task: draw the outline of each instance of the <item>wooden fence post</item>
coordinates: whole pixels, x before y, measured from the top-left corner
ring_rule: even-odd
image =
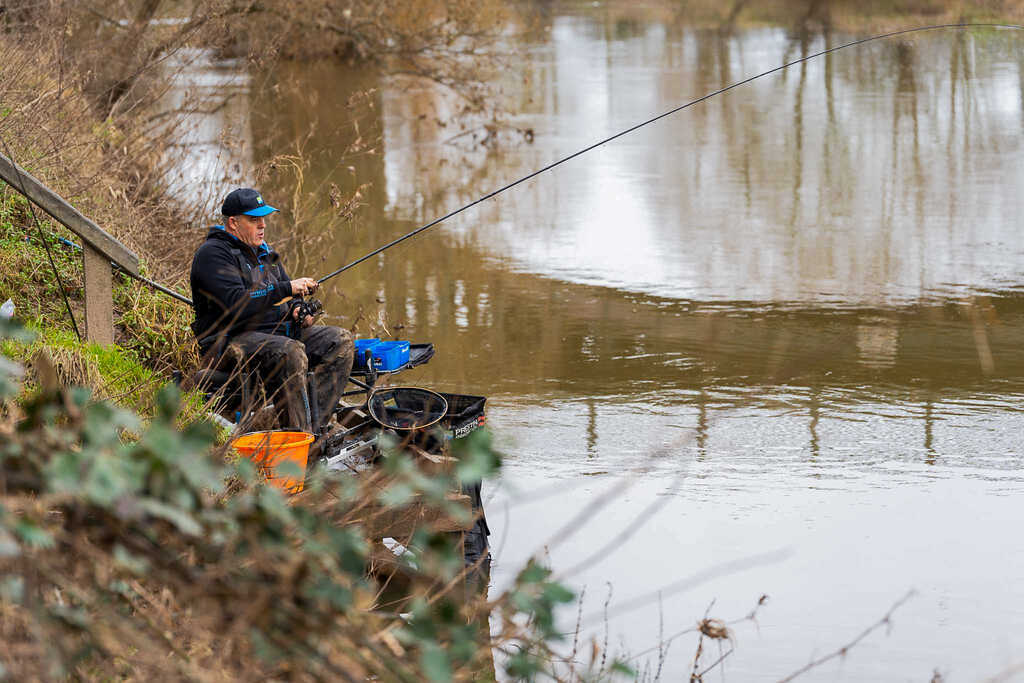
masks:
[[[86,337],[89,341],[102,345],[113,344],[112,266],[108,257],[87,244],[83,248],[84,283],[85,293],[85,321]]]
[[[86,338],[103,346],[113,342],[112,262],[134,275],[139,275],[137,256],[121,243],[79,212],[64,199],[5,156],[0,153],[0,178],[83,240],[83,261],[86,307]]]

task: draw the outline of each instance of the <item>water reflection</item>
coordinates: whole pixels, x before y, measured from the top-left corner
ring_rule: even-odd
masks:
[[[190,48],[177,51],[168,57],[163,67],[175,77],[174,87],[170,88],[162,104],[170,111],[189,110],[196,112],[181,129],[176,131],[176,143],[171,153],[176,155],[170,176],[165,178],[169,195],[197,208],[212,195],[221,196],[233,186],[228,177],[236,177],[251,165],[252,146],[248,99],[250,79],[241,60],[218,59],[211,49]],[[225,192],[210,192],[214,186],[220,186]],[[211,212],[220,206],[206,206]]]
[[[900,303],[931,295],[946,296],[1002,283],[1017,272],[1008,256],[1022,246],[1007,224],[1019,202],[1011,189],[1022,179],[1010,149],[988,145],[992,130],[1020,117],[1018,85],[1012,97],[976,97],[976,92],[1002,91],[1007,64],[988,51],[965,74],[958,71],[961,38],[939,35],[907,45],[884,44],[806,64],[643,130],[537,180],[451,227],[522,270],[550,274],[566,280],[678,298],[705,300],[802,301],[830,303]],[[398,108],[402,115],[383,118],[391,215],[418,222],[653,113],[731,81],[733,60],[743,75],[825,46],[820,38],[800,40],[794,55],[783,31],[767,29],[727,39],[714,32],[689,31],[673,42],[663,34],[646,37],[642,47],[624,41],[621,51],[587,30],[585,18],[555,18],[550,42],[535,49],[533,75],[520,119],[537,129],[539,145],[502,151],[500,161],[479,153],[458,156],[438,142],[447,133],[390,125],[422,112],[413,98]],[[951,60],[951,73],[921,67]],[[951,108],[920,106],[948,98]],[[916,68],[924,74],[918,79],[905,75]]]
[[[448,227],[444,241],[474,246],[481,263],[649,295],[703,302],[799,302],[832,305],[890,305],[1003,287],[1018,280],[1015,259],[1022,246],[1013,226],[1021,172],[1014,156],[1023,118],[1020,62],[1005,41],[959,34],[929,34],[914,41],[877,44],[810,62],[654,125],[514,191]],[[343,127],[325,125],[354,89],[377,86],[384,161],[373,155],[356,164],[357,177],[374,183],[361,234],[347,236],[293,267],[316,270],[338,264],[362,249],[627,124],[787,58],[834,44],[837,39],[800,34],[794,41],[783,29],[762,29],[729,35],[628,21],[629,30],[605,31],[588,16],[554,16],[548,41],[532,46],[530,78],[519,83],[520,121],[534,125],[539,143],[498,150],[443,144],[453,103],[437,90],[400,88],[372,75],[328,66],[302,67],[303,93],[314,93],[315,108],[289,88],[260,88],[252,108],[230,113],[255,141],[257,160],[279,149],[295,134],[316,126],[321,153],[312,170],[318,180],[348,181],[329,148],[341,146]],[[196,132],[197,157],[209,159],[227,119],[218,115]],[[239,74],[228,65],[207,64],[192,75],[198,87],[219,87]],[[277,79],[289,83],[299,75],[286,65]],[[427,234],[417,244],[442,240]]]

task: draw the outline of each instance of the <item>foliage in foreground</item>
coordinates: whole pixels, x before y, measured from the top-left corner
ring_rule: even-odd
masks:
[[[463,564],[448,536],[422,528],[404,542],[417,550],[415,568],[404,560],[396,561],[417,587],[402,606],[404,616],[383,611],[380,584],[367,571],[378,552],[365,530],[415,498],[454,516],[447,494],[456,484],[490,473],[497,463],[484,438],[466,446],[451,476],[426,476],[396,449],[379,475],[360,479],[319,473],[305,491],[290,502],[275,489],[261,484],[249,460],[230,461],[211,452],[215,429],[202,421],[177,429],[178,395],[172,386],[159,392],[157,414],[147,426],[133,413],[91,398],[87,390],[50,385],[19,406],[11,401],[21,387],[19,366],[0,358],[0,400],[4,401],[0,454],[0,638],[5,644],[0,665],[13,679],[79,677],[91,679],[162,677],[253,680],[271,677],[406,680],[476,680],[494,669],[491,645],[507,654],[501,660],[508,676],[532,679],[553,660],[549,646],[558,636],[553,617],[555,607],[574,598],[539,565],[527,565],[510,591],[490,602],[463,593]],[[493,614],[501,633],[490,643],[487,614]],[[13,330],[21,344],[31,343],[24,330]],[[142,434],[136,441],[123,438],[125,432]]]

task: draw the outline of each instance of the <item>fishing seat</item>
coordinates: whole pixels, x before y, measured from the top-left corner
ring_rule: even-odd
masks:
[[[241,345],[228,342],[212,346],[204,355],[199,368],[191,377],[185,388],[199,390],[212,402],[214,411],[231,422],[237,423],[245,417],[248,429],[266,423],[269,428],[278,419],[273,404],[267,401],[264,383],[255,367],[246,367],[247,354]],[[306,372],[303,403],[306,407],[306,425],[317,424],[319,419],[315,403],[310,401],[308,397],[316,394],[316,380],[313,372]],[[292,427],[308,430],[308,426],[296,426]]]
[[[200,367],[192,376],[187,384],[187,388],[200,390],[208,399],[213,401],[216,412],[229,419],[234,420],[235,414],[245,406],[250,405],[255,393],[255,383],[257,379],[243,369],[245,355],[240,345],[228,343],[222,349],[212,349],[205,354]]]

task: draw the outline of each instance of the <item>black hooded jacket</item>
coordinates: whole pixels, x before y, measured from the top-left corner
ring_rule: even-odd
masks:
[[[246,331],[287,334],[290,323],[284,322],[288,306],[279,302],[292,295],[290,280],[282,265],[278,254],[265,243],[255,250],[229,233],[221,226],[214,226],[210,230],[205,241],[196,252],[192,263],[190,277],[195,313],[192,329],[199,342],[201,351],[205,352],[220,334],[230,337]]]

